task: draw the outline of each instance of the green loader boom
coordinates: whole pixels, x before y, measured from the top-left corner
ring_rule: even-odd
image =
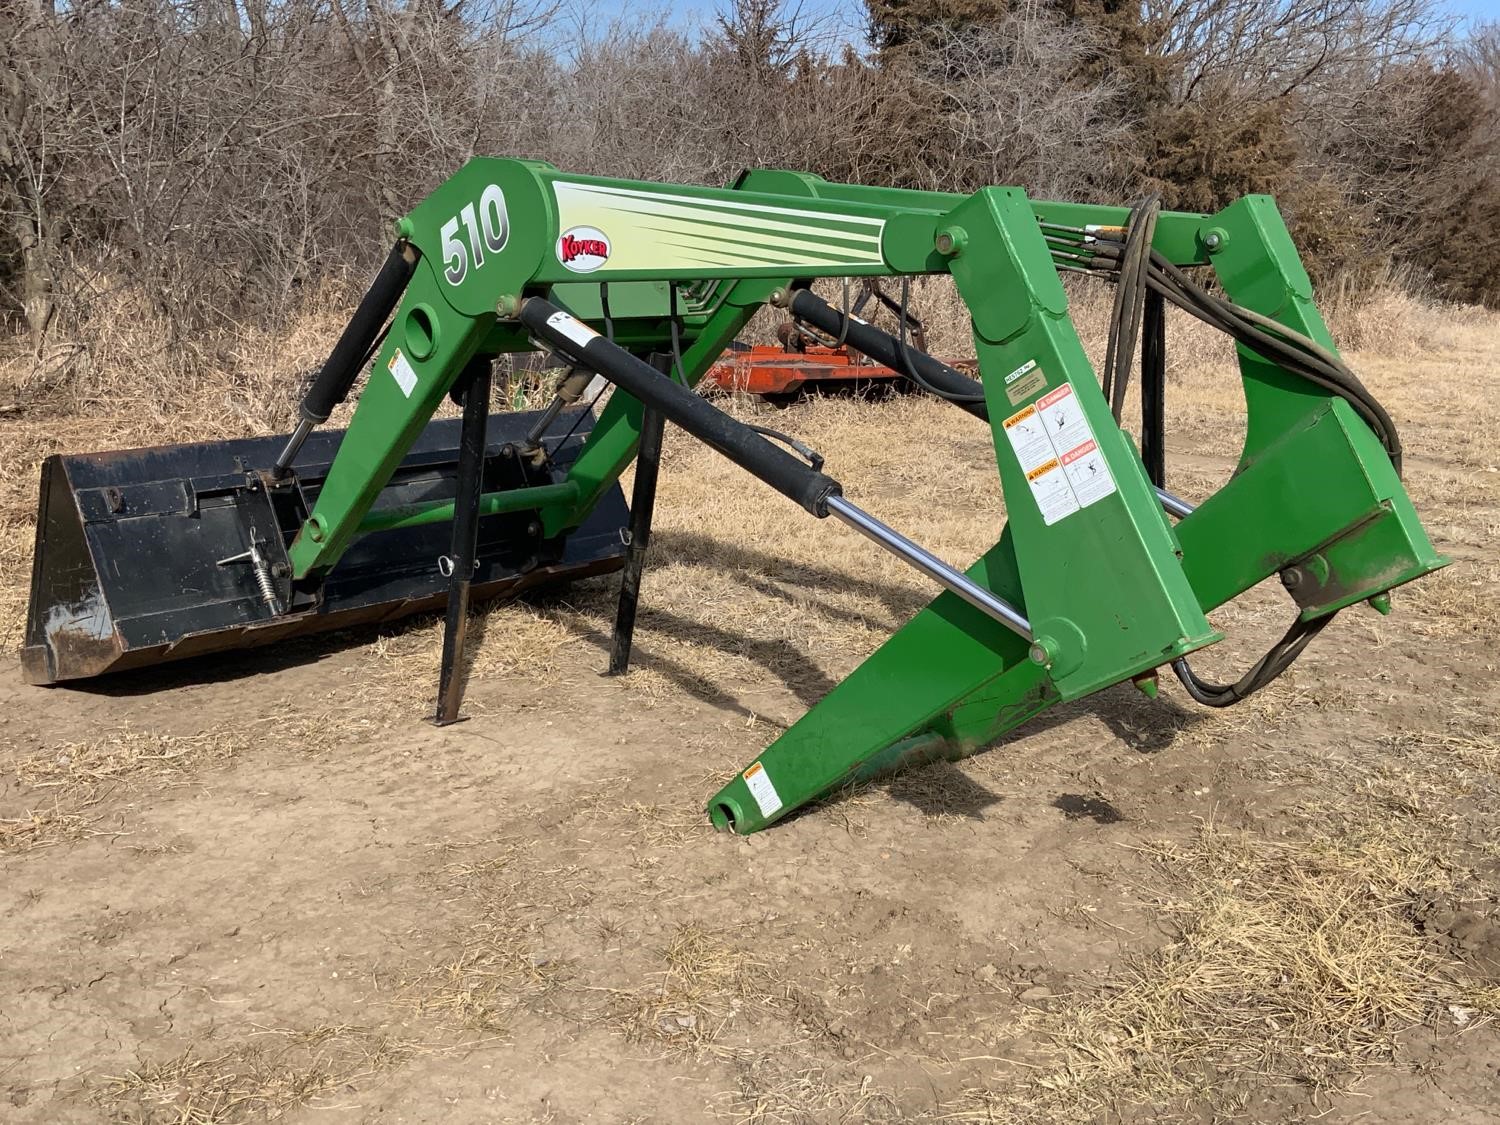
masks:
[[[499,520],[540,542],[565,543],[598,516],[639,451],[613,670],[625,668],[665,420],[710,444],[818,518],[835,517],[930,576],[942,592],[707,803],[716,826],[750,833],[847,784],[915,761],[973,753],[1049,707],[1128,680],[1154,692],[1156,671],[1170,665],[1198,701],[1217,707],[1238,701],[1279,674],[1338,610],[1365,601],[1386,612],[1389,590],[1442,566],[1400,482],[1400,446],[1389,418],[1338,357],[1284,223],[1271,198],[1247,196],[1214,215],[1030,200],[1020,188],[990,187],[969,196],[835,184],[807,174],[757,169],[724,190],[575,176],[540,162],[475,158],[397,224],[397,246],[303,406],[301,422],[272,463],[244,467],[281,522],[260,547],[277,588],[253,608],[256,626],[318,612],[350,549],[377,551],[383,537],[436,524],[451,536],[447,634],[438,719],[456,719],[464,620],[477,543]],[[993,546],[961,573],[856,505],[812,451],[734,420],[690,389],[768,302],[871,353],[989,426],[1007,516]],[[1194,506],[1166,492],[1163,465],[1164,308],[1171,303],[1235,337],[1248,417],[1240,465],[1226,486]],[[907,277],[949,273],[971,315],[979,378],[974,381],[817,298],[811,280],[854,276]],[[1276,574],[1293,602],[1289,632],[1238,684],[1209,684],[1192,673],[1189,654],[1221,638],[1205,614]],[[525,471],[497,475],[486,459],[490,364],[497,354],[547,351],[564,365],[557,401],[500,452]],[[465,405],[455,485],[437,498],[387,498],[448,395]],[[1117,287],[1110,351],[1102,386],[1070,321],[1061,272],[1092,273]],[[304,444],[374,359],[351,421],[314,492],[299,484]],[[616,390],[564,464],[553,456],[584,386],[601,374]],[[1139,450],[1118,422],[1138,351],[1144,425]],[[45,679],[67,678],[56,656]]]

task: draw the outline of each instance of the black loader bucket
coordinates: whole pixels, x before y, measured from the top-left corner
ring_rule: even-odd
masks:
[[[284,436],[51,457],[43,464],[38,527],[23,657],[24,677],[38,685],[77,679],[356,625],[383,622],[443,606],[450,584],[438,566],[450,550],[450,520],[370,533],[351,546],[316,594],[279,610],[262,568],[231,563],[261,542],[279,559],[312,505],[343,433],[323,430],[309,436],[297,460],[297,487],[272,493],[254,487],[257,471],[272,465],[288,439]],[[544,540],[534,510],[482,517],[472,595],[477,600],[620,568],[627,511],[617,485],[573,533]],[[593,424],[586,411],[572,437],[552,450],[551,464],[539,470],[513,454],[537,416],[532,413],[496,414],[488,421],[483,476],[485,493],[561,482]],[[460,420],[430,422],[376,503],[375,510],[455,498]]]

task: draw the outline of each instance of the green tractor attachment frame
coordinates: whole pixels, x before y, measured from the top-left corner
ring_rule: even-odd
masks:
[[[448,602],[438,721],[457,719],[465,616],[471,596],[624,566],[612,670],[626,668],[665,420],[707,443],[819,518],[834,517],[930,576],[943,591],[707,803],[714,824],[747,834],[848,783],[916,761],[973,753],[1050,706],[1129,680],[1154,694],[1157,669],[1170,665],[1200,703],[1232,704],[1278,675],[1338,610],[1362,601],[1388,612],[1390,589],[1442,566],[1400,482],[1400,446],[1389,418],[1339,358],[1273,200],[1247,196],[1215,215],[1036,201],[1017,188],[987,188],[968,196],[844,185],[789,171],[750,171],[726,190],[574,176],[537,161],[475,158],[398,223],[396,247],[305,400],[293,435],[239,451],[221,473],[184,469],[181,449],[54,459],[47,467],[25,665],[33,681],[50,682]],[[856,505],[806,446],[731,418],[692,388],[767,302],[864,352],[990,425],[1006,516],[992,548],[961,573]],[[1174,304],[1236,338],[1248,416],[1244,450],[1231,481],[1194,507],[1164,489],[1164,306]],[[813,278],[950,274],[972,317],[978,381],[817,298]],[[1289,632],[1238,684],[1210,684],[1193,675],[1188,655],[1221,638],[1204,614],[1278,574],[1296,612]],[[545,412],[488,417],[493,357],[540,348],[565,364],[556,401]],[[1070,320],[1060,272],[1094,273],[1116,284],[1116,313],[1102,388]],[[117,578],[135,536],[169,541],[199,561],[127,614]],[[336,450],[316,430],[374,358],[370,375]],[[1144,427],[1139,451],[1118,422],[1138,343]],[[388,573],[433,545],[410,535],[443,535],[450,547],[435,578],[428,553],[404,586]],[[617,388],[596,420],[576,407],[585,386],[600,374]],[[616,482],[640,452],[629,526]],[[448,395],[464,404],[463,421],[431,422]],[[352,557],[374,577],[339,586]],[[204,616],[201,590],[214,585],[215,614]]]

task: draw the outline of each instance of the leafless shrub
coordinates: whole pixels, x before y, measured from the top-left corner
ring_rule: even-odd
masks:
[[[111,397],[121,373],[182,396],[205,371],[250,381],[245,333],[276,337],[310,302],[356,286],[381,254],[381,229],[474,154],[536,156],[585,173],[722,184],[747,167],[782,165],[847,180],[959,191],[1008,182],[1045,196],[1121,198],[1150,183],[1169,189],[1169,203],[1208,208],[1246,190],[1276,190],[1327,274],[1390,258],[1413,263],[1452,292],[1485,300],[1484,245],[1454,271],[1446,261],[1494,216],[1500,115],[1494,28],[1476,30],[1460,51],[1448,22],[1419,0],[1163,0],[1111,8],[934,0],[871,3],[871,20],[898,19],[923,33],[867,57],[847,46],[848,32],[786,0],[725,0],[716,21],[700,31],[638,15],[601,23],[592,9],[555,0],[487,0],[475,6],[408,0],[252,0],[224,6],[194,0],[24,1],[0,8],[0,308],[23,360],[6,364],[11,399],[64,398],[83,406]]]

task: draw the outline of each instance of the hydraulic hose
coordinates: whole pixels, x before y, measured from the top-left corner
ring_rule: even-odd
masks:
[[[393,310],[410,281],[418,259],[418,252],[412,244],[404,240],[394,246],[302,401],[300,408],[303,418],[318,424],[326,421],[336,407],[344,401],[363,367],[382,326]]]
[[[1402,447],[1396,427],[1380,403],[1337,355],[1300,333],[1262,315],[1213,294],[1196,284],[1180,268],[1152,249],[1146,275],[1147,284],[1167,300],[1207,324],[1226,333],[1245,348],[1290,373],[1344,399],[1379,437],[1399,476],[1402,468]],[[1049,224],[1047,230],[1073,236],[1046,235],[1054,258],[1062,268],[1098,274],[1118,282],[1127,273],[1123,245],[1084,230]]]
[[[1104,384],[1118,419],[1134,341],[1123,290],[1139,285],[1232,337],[1240,345],[1286,371],[1344,399],[1380,439],[1398,475],[1402,469],[1402,446],[1395,426],[1387,412],[1340,357],[1306,335],[1203,289],[1150,245],[1143,213],[1136,209],[1121,241],[1087,229],[1045,223],[1050,251],[1060,268],[1101,274],[1118,284]],[[1225,707],[1238,703],[1276,679],[1302,654],[1309,642],[1328,625],[1334,613],[1308,621],[1296,619],[1281,639],[1235,683],[1223,684],[1199,678],[1185,657],[1172,662],[1172,669],[1194,700],[1206,706]],[[1143,454],[1148,443],[1153,446],[1147,473],[1160,472],[1161,421],[1159,386],[1153,385],[1164,377],[1162,326],[1153,312],[1143,353],[1143,415],[1151,432],[1143,435]],[[1138,247],[1148,247],[1143,258]],[[1152,476],[1159,489],[1163,482]]]
[[[1029,642],[1032,636],[1028,620],[1015,607],[844,498],[838,482],[781,449],[752,427],[733,419],[686,387],[664,375],[543,298],[535,296],[522,304],[519,320],[540,343],[593,370],[818,517],[835,516]],[[775,431],[769,431],[778,440],[790,441],[811,460],[821,463],[821,458],[805,446]]]
[[[808,289],[793,290],[785,303],[790,314],[832,337],[840,337],[856,350],[879,363],[905,375],[930,393],[953,402],[977,417],[988,420],[982,384],[919,349],[903,346],[903,342],[853,315],[846,316]]]
[[[330,417],[334,409],[346,399],[353,385],[384,337],[383,327],[409,284],[420,255],[414,245],[403,239],[395,244],[300,404],[298,425],[277,460],[272,473],[277,477],[284,476],[311,430]]]

